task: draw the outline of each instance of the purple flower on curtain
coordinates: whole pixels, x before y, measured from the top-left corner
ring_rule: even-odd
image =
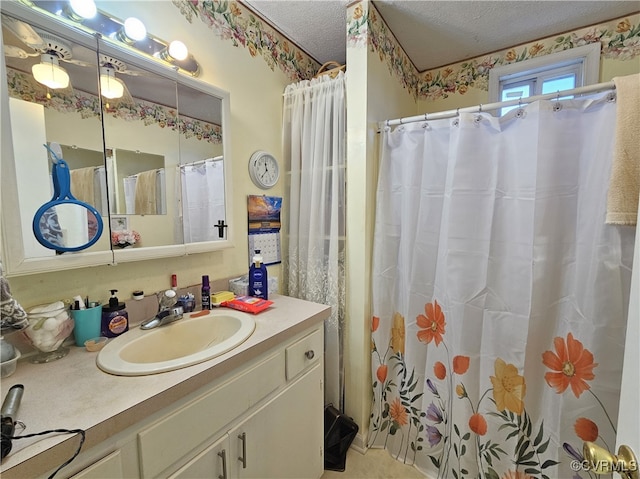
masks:
[[[426,430],[427,432],[427,438],[430,445],[432,447],[440,443],[441,439],[442,439],[442,435],[438,429],[434,426],[427,426]]]
[[[576,460],[582,462],[584,461],[584,457],[575,449],[568,443],[565,442],[563,445],[563,449],[572,457]]]
[[[431,392],[436,396],[438,396],[438,390],[430,379],[428,379],[427,378],[426,383]]]
[[[427,419],[437,424],[442,422],[443,418],[441,410],[432,402],[428,407],[426,415]]]

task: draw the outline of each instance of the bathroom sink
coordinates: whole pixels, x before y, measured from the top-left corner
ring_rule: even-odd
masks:
[[[97,366],[106,372],[118,375],[133,376],[153,374],[177,369],[193,365],[214,358],[231,350],[246,340],[255,330],[255,320],[250,315],[226,309],[213,310],[206,315],[195,317],[185,314],[184,318],[170,324],[149,330],[135,328],[110,341],[97,355]]]

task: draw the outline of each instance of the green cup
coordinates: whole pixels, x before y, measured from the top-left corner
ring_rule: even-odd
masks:
[[[86,340],[98,337],[101,335],[101,326],[102,306],[100,305],[94,307],[82,310],[70,310],[75,323],[73,331],[76,345],[79,346],[83,346]]]

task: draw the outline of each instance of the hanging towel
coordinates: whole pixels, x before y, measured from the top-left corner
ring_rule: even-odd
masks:
[[[20,304],[12,297],[9,285],[4,275],[2,264],[0,261],[0,292],[1,328],[11,327],[15,329],[25,329],[28,325],[27,314]]]
[[[156,169],[138,173],[137,178],[135,192],[135,214],[156,214],[156,179],[157,171]]]
[[[635,225],[637,220],[640,189],[640,74],[635,74],[622,77],[614,77],[613,81],[616,87],[617,104],[615,146],[608,192],[606,224]]]
[[[70,170],[71,182],[71,194],[80,201],[91,205],[95,205],[94,188],[94,177],[95,167],[85,167],[87,168],[82,168]]]

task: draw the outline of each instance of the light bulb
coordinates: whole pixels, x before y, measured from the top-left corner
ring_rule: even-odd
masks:
[[[134,17],[130,17],[125,20],[124,25],[124,32],[127,37],[132,40],[136,41],[140,41],[146,39],[147,32],[146,28],[142,21]]]
[[[168,51],[169,55],[173,58],[180,61],[186,59],[188,55],[188,50],[185,44],[178,40],[174,40],[169,44]]]
[[[100,82],[100,91],[102,96],[109,99],[121,98],[124,94],[124,85],[122,81],[115,77],[115,71],[109,67],[101,67]]]
[[[59,61],[57,55],[47,54],[43,54],[41,57],[41,63],[35,64],[32,67],[32,72],[35,79],[40,83],[52,89],[59,89],[68,87],[69,83],[69,76],[65,69],[59,66]]]
[[[74,14],[81,19],[89,19],[94,17],[97,13],[97,9],[94,0],[69,0],[69,6],[71,7],[73,14]]]

